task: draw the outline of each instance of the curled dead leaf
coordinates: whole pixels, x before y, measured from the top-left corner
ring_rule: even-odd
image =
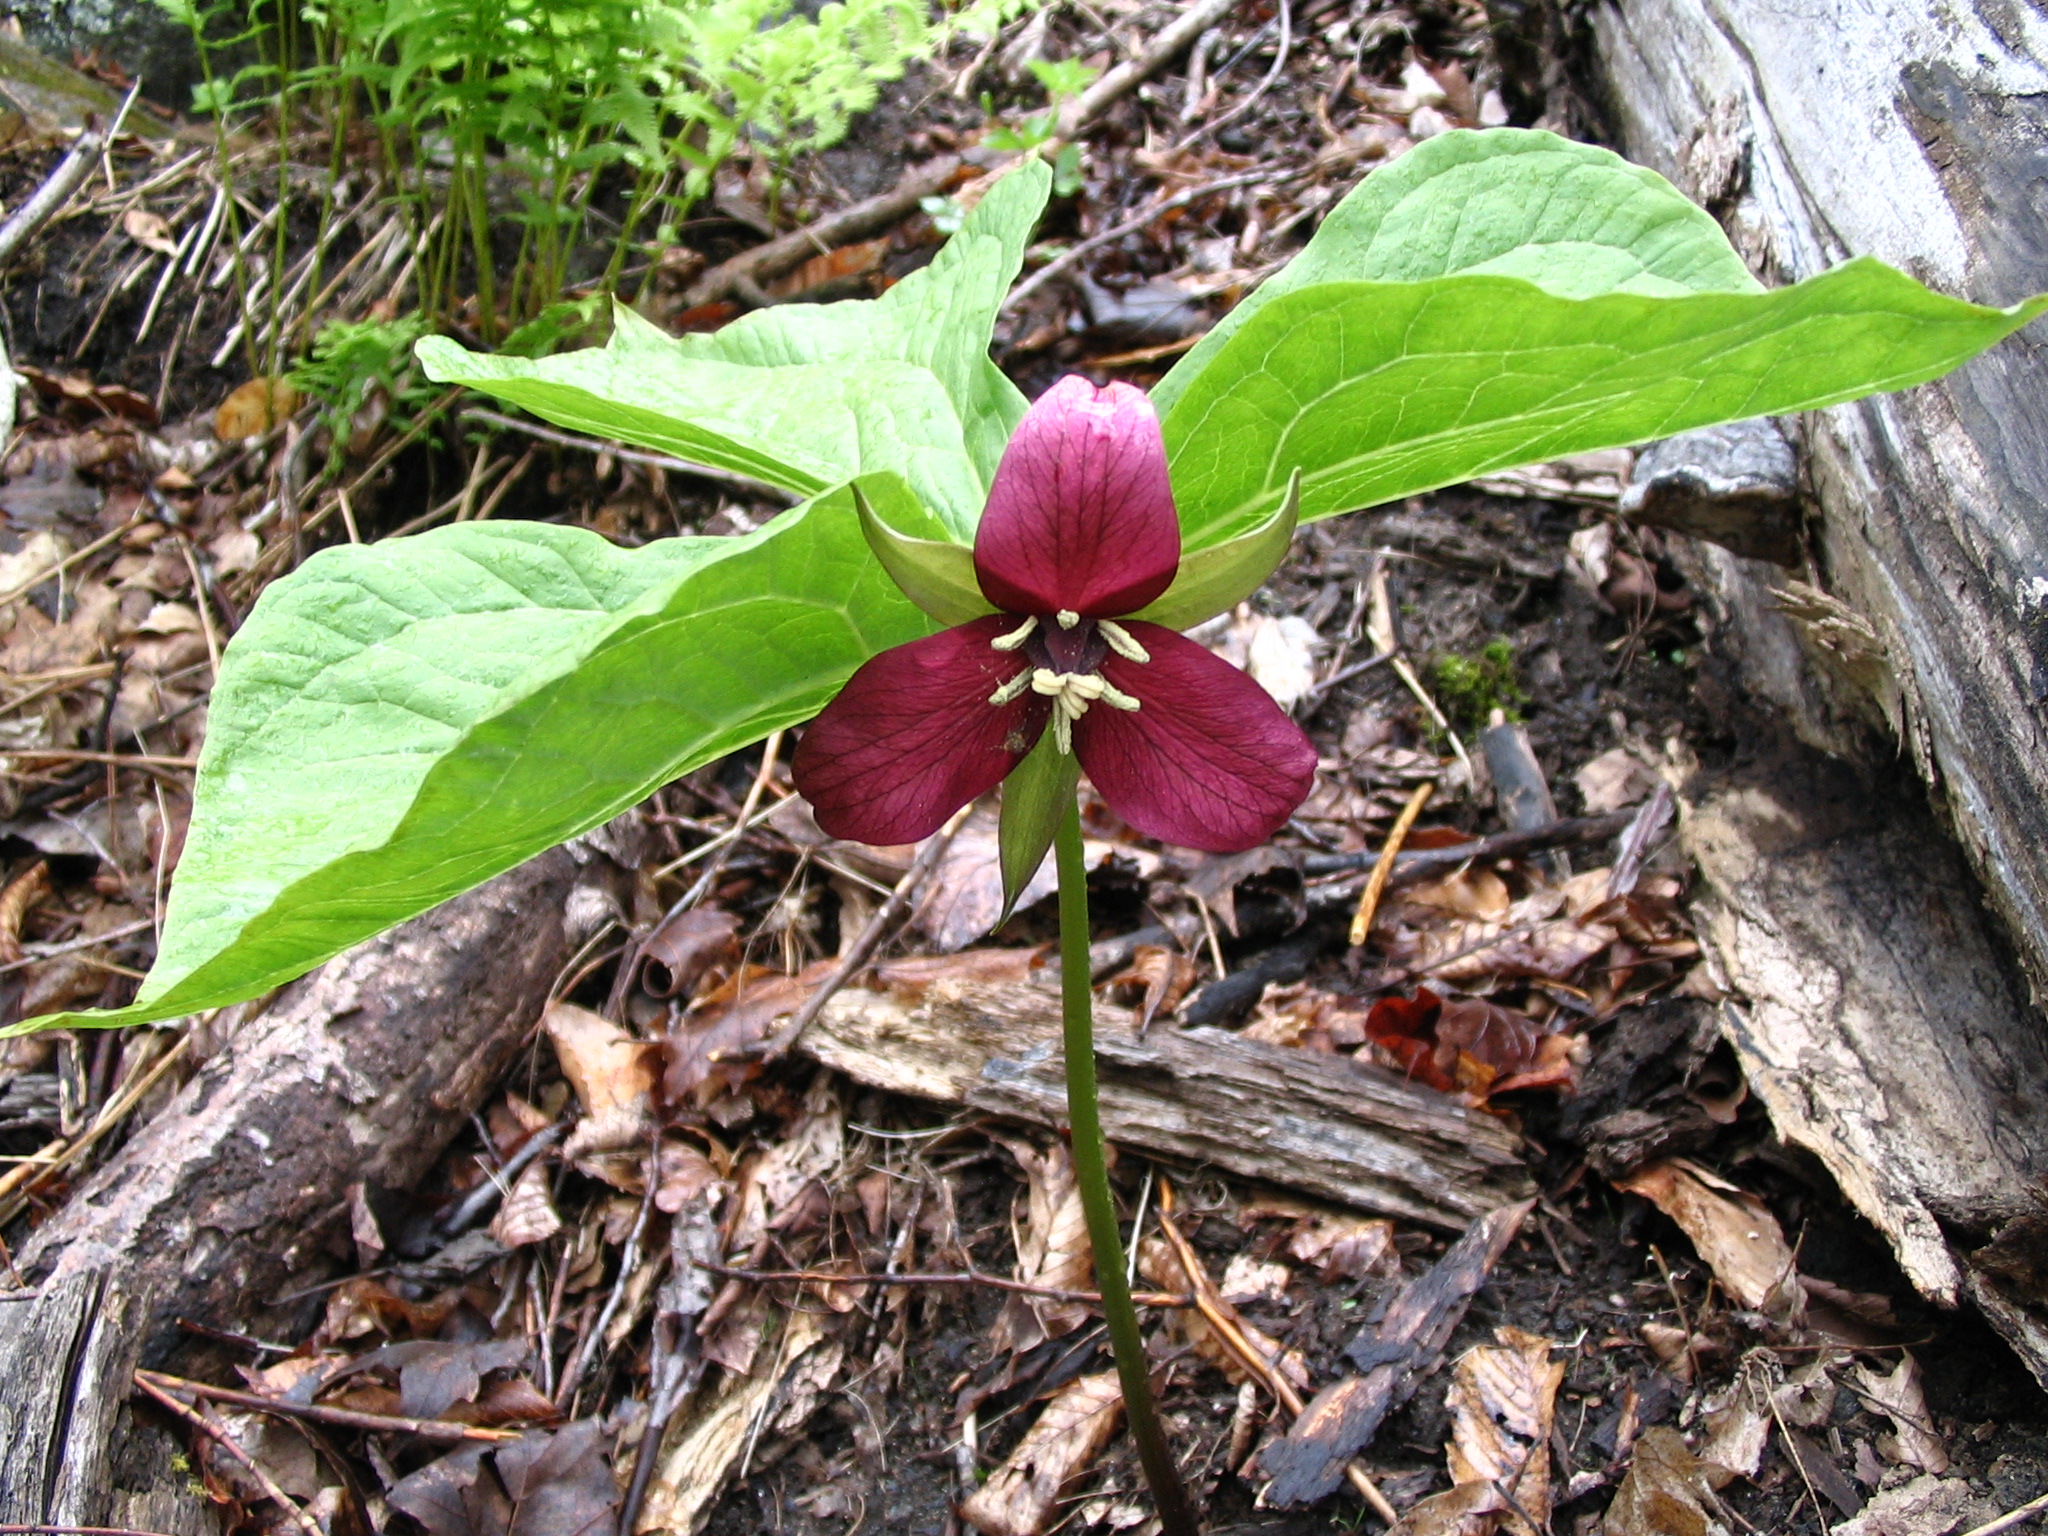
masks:
[[[214,435],[223,442],[232,442],[263,434],[295,413],[300,403],[299,391],[284,378],[260,377],[244,383],[229,393],[217,409],[214,418]]]
[[[1472,1526],[1476,1536],[1490,1536],[1495,1529],[1528,1536],[1548,1527],[1552,1501],[1549,1445],[1556,1393],[1565,1376],[1565,1364],[1551,1361],[1552,1342],[1509,1326],[1495,1329],[1496,1345],[1475,1347],[1457,1361],[1446,1397],[1453,1432],[1446,1456],[1454,1485],[1482,1485],[1500,1496],[1490,1524]]]
[[[1079,1377],[1052,1400],[1007,1460],[960,1508],[961,1517],[983,1536],[1042,1536],[1049,1527],[1063,1489],[1092,1463],[1106,1445],[1121,1412],[1122,1398],[1115,1371]]]
[[[1675,1429],[1652,1425],[1637,1441],[1633,1462],[1606,1513],[1602,1528],[1603,1536],[1708,1536],[1719,1527],[1709,1517],[1706,1501],[1712,1497],[1706,1467],[1694,1456]]]
[[[516,1248],[547,1240],[561,1231],[563,1223],[554,1206],[551,1189],[552,1171],[544,1160],[536,1160],[523,1170],[505,1197],[490,1227],[491,1234],[508,1248]]]
[[[1789,1312],[1800,1294],[1793,1256],[1779,1224],[1760,1200],[1686,1159],[1669,1159],[1650,1164],[1615,1183],[1615,1188],[1647,1198],[1683,1229],[1725,1290],[1742,1308],[1772,1313]]]
[[[548,1007],[541,1024],[554,1046],[563,1072],[586,1113],[565,1144],[563,1154],[580,1169],[624,1189],[639,1189],[641,1180],[633,1158],[617,1156],[637,1151],[653,1131],[652,1096],[655,1080],[653,1048],[596,1013],[563,1001]]]

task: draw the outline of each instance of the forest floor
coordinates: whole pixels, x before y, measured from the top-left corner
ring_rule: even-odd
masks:
[[[1515,1139],[1533,1201],[1427,1219],[1332,1200],[1274,1155],[1255,1176],[1126,1149],[1117,1165],[1140,1281],[1165,1297],[1147,1325],[1169,1431],[1212,1531],[1310,1532],[1380,1524],[1340,1471],[1293,1509],[1274,1496],[1276,1444],[1315,1441],[1281,1402],[1353,1380],[1383,1414],[1357,1465],[1416,1531],[1927,1533],[1967,1530],[2048,1492],[2048,1400],[1981,1320],[1925,1305],[1817,1163],[1778,1141],[1715,1026],[1721,999],[1687,917],[1695,877],[1672,836],[1672,783],[1770,757],[1778,727],[1742,697],[1666,541],[1615,513],[1631,458],[1623,452],[1519,472],[1315,526],[1258,598],[1200,633],[1294,710],[1323,756],[1315,794],[1269,849],[1227,860],[1149,844],[1094,804],[1087,819],[1103,1000],[1142,1011],[1152,1035],[1205,1026],[1425,1093]],[[700,1387],[667,1422],[637,1530],[922,1535],[1154,1529],[1114,1398],[1064,1151],[1048,1126],[887,1091],[796,1054],[749,1058],[914,869],[911,915],[858,985],[902,1003],[997,994],[1041,1024],[1054,1015],[1043,888],[1002,928],[987,813],[965,822],[936,861],[824,839],[791,791],[782,737],[689,775],[641,806],[637,895],[557,981],[521,1061],[418,1188],[359,1189],[346,1230],[306,1275],[298,1334],[237,1342],[238,1318],[214,1317],[213,1381],[278,1401],[532,1431],[555,1530],[610,1529],[645,1439],[678,1211],[726,1189]],[[677,465],[466,405],[414,433],[432,393],[400,376],[354,422],[270,421],[249,354],[310,316],[389,317],[403,306],[408,267],[364,181],[296,310],[245,317],[204,224],[219,192],[206,135],[172,122],[156,140],[129,140],[11,269],[0,304],[9,357],[25,381],[0,483],[0,1003],[5,1019],[126,1001],[151,958],[221,650],[267,585],[321,546],[478,517],[547,517],[633,545],[680,532],[741,533],[781,509]],[[1087,128],[1078,189],[1050,210],[995,355],[1029,395],[1069,370],[1146,385],[1300,243],[1357,178],[1435,131],[1528,119],[1473,4],[1249,0]],[[983,91],[1013,124],[1034,100],[1027,60],[1139,56],[1172,8],[1110,0],[1059,8],[906,80],[843,146],[798,164],[778,217],[807,220],[889,189],[908,164],[959,151],[959,182],[916,212],[764,284],[776,301],[868,296],[925,261],[989,169]],[[391,1430],[298,1438],[287,1410],[225,1415],[271,1489],[208,1438],[192,1442],[195,1484],[225,1530],[522,1531],[477,1459]],[[13,1250],[182,1083],[154,1033],[37,1036],[0,1045],[0,1230]],[[670,328],[712,328],[742,311],[743,297],[685,303],[692,281],[772,228],[764,165],[737,164],[703,218],[641,274],[640,308]],[[1347,940],[1365,878],[1406,808],[1405,850],[1439,856],[1387,888],[1361,945]],[[1540,786],[1549,844],[1463,846],[1510,830],[1503,791]],[[8,206],[42,180],[58,151],[27,132],[0,163]],[[285,207],[293,272],[311,267],[302,219]],[[972,1271],[1022,1288],[903,1281]]]

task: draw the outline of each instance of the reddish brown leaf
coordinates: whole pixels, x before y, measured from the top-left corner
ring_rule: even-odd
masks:
[[[666,999],[687,995],[714,968],[730,969],[738,960],[738,921],[732,914],[716,908],[691,908],[664,921],[641,945],[638,980],[641,988],[654,997]]]

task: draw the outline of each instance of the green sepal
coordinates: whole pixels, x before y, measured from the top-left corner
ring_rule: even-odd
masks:
[[[1062,815],[1074,802],[1080,770],[1074,754],[1057,750],[1054,733],[1048,724],[1037,744],[1003,783],[998,838],[999,858],[1004,894],[1002,913],[996,925],[1008,920],[1015,903],[1038,870],[1052,842]]]
[[[868,487],[880,492],[884,485],[906,497],[912,494],[899,478],[868,477],[869,487],[856,480],[851,486],[865,540],[888,575],[915,605],[944,626],[959,625],[996,611],[982,594],[974,571],[970,547],[949,541],[925,539],[904,534],[887,522],[869,499]]]
[[[1295,469],[1284,502],[1260,525],[1239,536],[1184,555],[1172,586],[1159,599],[1130,617],[1184,631],[1234,607],[1258,589],[1284,559],[1298,522],[1301,473]]]

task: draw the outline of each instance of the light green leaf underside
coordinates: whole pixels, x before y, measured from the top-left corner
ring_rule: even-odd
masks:
[[[1233,333],[1265,305],[1300,288],[1334,282],[1417,282],[1462,272],[1521,278],[1563,298],[1588,298],[1611,292],[1666,296],[1705,291],[1752,292],[1759,288],[1713,218],[1659,176],[1610,152],[1537,130],[1454,131],[1431,139],[1369,175],[1328,215],[1302,252],[1225,317],[1153,390],[1155,403],[1164,415]]]
[[[159,957],[132,1008],[64,1017],[72,1025],[128,1024],[184,1014],[263,993],[350,946],[618,813],[677,775],[815,713],[865,658],[932,628],[894,589],[868,551],[846,490],[784,514],[745,539],[674,539],[626,552],[583,530],[536,524],[475,524],[321,553],[268,590],[232,644],[211,712],[190,836],[175,876]]]
[[[1784,290],[1659,298],[1620,294],[1570,301],[1512,279],[1463,275],[1410,284],[1329,283],[1283,295],[1244,324],[1162,423],[1186,540],[1195,549],[1253,527],[1279,503],[1294,468],[1302,470],[1301,519],[1309,521],[1557,455],[1651,440],[1714,423],[1825,406],[1935,378],[2048,309],[2048,295],[2000,311],[1939,296],[1883,264],[1864,258]]]
[[[992,187],[929,266],[907,277],[878,299],[823,305],[784,305],[757,312],[712,335],[673,338],[622,307],[608,345],[538,360],[473,354],[444,338],[427,338],[417,348],[426,371],[436,381],[466,384],[563,426],[662,450],[807,496],[877,471],[898,473],[956,538],[971,538],[1006,438],[1025,408],[1023,398],[987,357],[994,321],[1047,194],[1047,168],[1022,164]]]

